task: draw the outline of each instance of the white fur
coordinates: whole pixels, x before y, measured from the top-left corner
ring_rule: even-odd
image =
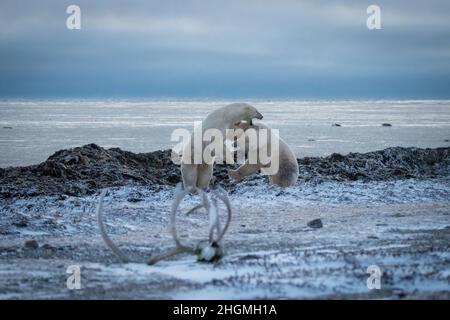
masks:
[[[262,119],[262,115],[251,105],[244,103],[235,103],[217,109],[210,113],[202,123],[202,136],[204,132],[209,129],[217,129],[221,131],[223,137],[226,137],[226,130],[230,129],[243,120],[245,121],[249,121],[254,118]],[[194,129],[189,142],[185,145],[181,162],[181,171],[184,188],[190,191],[195,191],[196,188],[207,189],[213,174],[213,164],[204,163],[198,164],[194,164],[194,135],[196,133]],[[190,153],[185,151],[190,149],[191,158],[187,158],[186,154]],[[202,150],[195,150],[202,152],[206,145],[203,143]]]
[[[277,174],[268,175],[271,183],[283,187],[294,186],[298,179],[299,169],[295,155],[286,142],[277,136],[279,143],[279,168]],[[228,172],[231,177],[236,180],[240,180],[247,176],[252,174],[260,170],[264,172],[266,166],[259,164],[250,164],[248,159],[242,166],[235,170],[229,170]],[[241,123],[235,127],[237,127],[247,131],[250,128],[257,130],[262,129],[268,129],[267,141],[266,143],[269,151],[271,142],[272,135],[276,135],[267,126],[261,123],[255,124]],[[258,150],[245,150],[248,152],[258,152]],[[263,142],[260,146],[258,143],[258,147],[264,146]],[[249,149],[247,145],[245,149]]]

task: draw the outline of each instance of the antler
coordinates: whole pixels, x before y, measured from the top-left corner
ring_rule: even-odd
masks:
[[[113,242],[107,234],[105,226],[103,222],[103,201],[107,191],[106,189],[103,189],[100,195],[100,198],[97,207],[97,211],[96,209],[98,223],[101,235],[103,239],[107,245],[122,261],[123,262],[129,262],[129,260],[125,255]]]
[[[209,215],[210,225],[209,238],[209,242],[212,243],[214,242],[214,229],[217,229],[217,234],[221,233],[220,232],[219,211],[217,200],[214,196],[212,199],[212,207],[210,207],[208,211]]]
[[[187,190],[183,190],[183,189],[180,182],[176,187],[174,193],[174,200],[172,204],[171,210],[170,223],[170,231],[175,242],[177,248],[181,248],[183,247],[179,239],[178,238],[176,228],[176,212],[182,200],[188,192]]]
[[[177,247],[168,253],[155,256],[147,262],[151,265],[159,261],[181,253],[189,253],[199,255],[199,259],[209,261],[220,258],[223,253],[219,245],[230,224],[232,214],[231,205],[227,193],[223,188],[219,187],[215,190],[212,199],[211,197],[212,206],[207,195],[203,190],[197,189],[203,202],[194,208],[197,208],[205,207],[209,214],[210,225],[209,238],[209,245],[202,248],[198,246],[194,247],[183,245],[178,237],[176,226],[176,213],[181,202],[188,192],[182,188],[181,184],[178,184],[175,189],[174,198],[171,209],[170,224],[170,231]],[[220,199],[225,205],[227,209],[227,220],[223,229],[221,229],[217,199]],[[217,230],[217,238],[214,240],[214,230]],[[204,258],[206,254],[209,258]],[[193,212],[192,208],[189,212]],[[214,250],[211,253],[210,249]]]
[[[217,243],[221,243],[220,242],[228,229],[231,221],[232,215],[231,203],[230,203],[227,192],[221,187],[219,186],[216,191],[215,193],[218,198],[225,204],[227,211],[227,219],[224,227],[216,240]]]
[[[209,238],[209,242],[207,246],[202,245],[192,246],[183,245],[178,237],[176,226],[176,213],[181,202],[188,192],[182,188],[181,183],[175,187],[174,198],[171,209],[170,222],[170,231],[174,240],[176,247],[172,250],[166,253],[158,255],[150,259],[147,263],[151,265],[159,261],[181,253],[188,253],[198,255],[199,260],[208,261],[213,261],[219,259],[223,254],[222,248],[220,247],[220,243],[230,224],[231,218],[231,205],[227,193],[223,188],[219,187],[215,190],[211,198],[212,206],[206,193],[203,190],[197,189],[202,199],[202,203],[196,206],[197,208],[204,207],[208,211],[210,223]],[[105,226],[103,222],[103,201],[106,194],[106,188],[101,193],[97,208],[97,212],[98,222],[101,234],[105,242],[112,251],[124,262],[129,262],[129,260],[125,255],[112,241],[107,234]],[[224,203],[227,209],[227,222],[222,230],[220,224],[218,198]],[[214,229],[217,233],[217,238],[214,240]]]
[[[190,253],[195,254],[198,250],[194,247],[187,246],[182,244],[178,236],[176,226],[176,214],[179,206],[182,200],[188,193],[188,191],[183,189],[180,182],[176,187],[174,193],[174,200],[171,207],[170,224],[170,231],[175,242],[176,248],[170,252],[153,257],[149,262],[147,263],[151,265],[159,261],[178,254],[183,253]],[[209,212],[210,204],[206,195],[203,190],[197,189],[200,194],[202,199],[202,203],[194,208],[205,207]],[[192,209],[188,212],[192,212]]]

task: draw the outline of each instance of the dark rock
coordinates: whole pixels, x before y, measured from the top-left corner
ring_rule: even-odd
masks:
[[[133,184],[157,188],[161,186],[173,186],[181,181],[180,167],[171,161],[171,150],[137,154],[116,148],[105,149],[93,144],[56,152],[43,163],[26,167],[0,168],[0,199],[45,195],[63,195],[80,196],[94,193],[103,188]],[[325,181],[385,181],[398,179],[447,177],[450,173],[450,147],[428,149],[395,147],[367,153],[352,153],[345,155],[335,153],[327,157],[306,157],[297,160],[300,168],[299,182],[321,183]],[[220,164],[214,166],[214,178],[211,184],[222,186],[232,193],[241,183],[249,186],[268,182],[267,176],[257,174],[247,177],[238,183],[229,178],[227,170],[237,166]]]
[[[24,247],[26,249],[38,249],[39,247],[39,245],[37,241],[35,240],[29,240],[25,242]]]
[[[403,289],[399,288],[394,288],[392,291],[393,294],[399,296],[397,297],[402,298],[406,297],[407,294],[406,293]]]
[[[341,125],[337,123],[333,123],[332,126],[337,127],[341,127]]]
[[[382,126],[386,127],[390,127],[393,126],[389,123],[382,123]]]
[[[0,225],[0,235],[7,235],[11,233],[11,232],[7,226],[4,226]]]
[[[43,244],[41,248],[45,250],[53,250],[56,249],[52,246],[48,244]]]
[[[316,219],[309,221],[307,224],[308,227],[316,229],[318,228],[322,228],[323,227],[322,220],[320,219]]]
[[[262,257],[254,254],[247,254],[242,256],[241,257],[240,255],[239,260],[257,260],[261,258]]]
[[[15,226],[21,228],[27,227],[29,223],[28,218],[24,216],[17,220],[17,221],[12,224]]]
[[[341,161],[345,158],[343,155],[336,153],[334,153],[330,155],[329,158],[332,162]]]
[[[376,151],[363,154],[357,153],[351,153],[347,155],[333,154],[327,157],[322,158],[316,157],[309,157],[298,159],[300,172],[299,181],[324,181],[329,180],[344,181],[353,180],[376,181],[385,181],[399,179],[417,178],[415,179],[446,177],[450,174],[450,148],[445,148],[427,149],[394,147],[379,151]]]

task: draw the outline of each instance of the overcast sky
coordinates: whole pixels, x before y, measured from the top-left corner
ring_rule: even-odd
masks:
[[[221,97],[330,99],[341,98],[450,98],[450,0],[415,1],[374,1],[231,0],[97,1],[36,1],[0,0],[0,97],[180,97]],[[67,30],[66,25],[66,9],[71,3],[81,6],[81,30]],[[366,26],[366,9],[371,3],[381,6],[381,30],[368,30]]]

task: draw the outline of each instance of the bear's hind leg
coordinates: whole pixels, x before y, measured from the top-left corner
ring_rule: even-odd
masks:
[[[190,192],[194,192],[196,190],[197,186],[198,166],[199,165],[191,164],[182,164],[181,166],[181,170],[183,185],[184,189]]]
[[[196,183],[197,187],[205,191],[208,189],[211,180],[213,175],[213,165],[203,164],[198,166],[197,173],[197,179]]]

